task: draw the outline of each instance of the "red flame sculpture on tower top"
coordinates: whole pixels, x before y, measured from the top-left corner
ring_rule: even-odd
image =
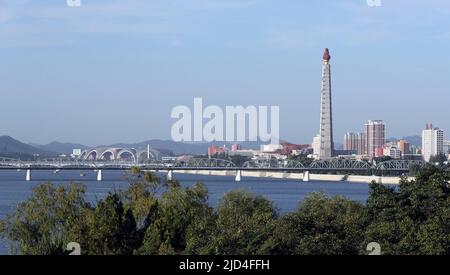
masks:
[[[327,49],[326,47],[323,57],[324,61],[325,61],[329,62],[331,58],[329,51],[328,47]]]

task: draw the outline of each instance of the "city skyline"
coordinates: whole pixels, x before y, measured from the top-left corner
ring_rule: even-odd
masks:
[[[177,105],[189,105],[196,96],[203,97],[207,105],[280,105],[281,139],[297,143],[310,143],[313,136],[318,133],[320,66],[316,60],[326,46],[333,50],[334,135],[340,137],[350,130],[358,130],[366,120],[382,119],[386,124],[387,138],[420,135],[424,124],[431,120],[447,133],[450,126],[444,115],[449,90],[442,81],[450,72],[444,49],[450,48],[450,39],[445,26],[449,24],[450,4],[439,1],[408,1],[386,2],[380,7],[368,7],[365,1],[352,1],[301,3],[297,1],[283,1],[274,6],[266,1],[174,1],[172,5],[162,1],[88,1],[78,8],[68,8],[64,1],[20,1],[2,0],[0,12],[0,74],[3,118],[0,122],[0,135],[9,135],[22,141],[43,144],[54,141],[73,142],[91,145],[135,142],[150,139],[170,139],[170,110]]]
[[[266,272],[280,273],[280,268],[300,269],[300,257],[311,255],[450,255],[450,126],[449,113],[450,89],[447,80],[450,73],[450,0],[277,0],[0,0],[0,235],[0,255],[46,255],[50,256],[127,255],[145,256],[147,266],[177,273]]]

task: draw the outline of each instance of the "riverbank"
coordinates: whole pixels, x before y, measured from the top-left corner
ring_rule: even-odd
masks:
[[[379,184],[396,185],[400,184],[400,177],[363,176],[355,175],[340,175],[318,174],[309,174],[309,181],[343,182],[343,181],[355,183],[370,183],[374,181]],[[304,177],[305,177],[304,173],[296,173],[274,172],[266,172],[242,171],[242,177],[261,178],[286,179],[296,180],[303,181]],[[232,177],[236,176],[236,172],[232,171],[218,171],[196,170],[178,170],[173,172],[176,174],[189,174],[193,175],[216,176],[228,176]]]

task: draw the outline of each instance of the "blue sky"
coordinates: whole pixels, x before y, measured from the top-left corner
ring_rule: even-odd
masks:
[[[361,131],[367,119],[382,119],[386,121],[388,136],[418,135],[426,122],[432,122],[448,133],[450,129],[449,111],[450,89],[447,82],[450,75],[450,0],[382,0],[382,7],[369,7],[365,0],[316,0],[312,1],[282,0],[83,0],[80,8],[69,8],[64,0],[0,0],[0,88],[1,104],[0,134],[11,135],[26,142],[47,143],[54,140],[77,142],[90,145],[120,142],[134,142],[154,138],[168,139],[173,121],[169,115],[175,105],[193,106],[193,97],[202,97],[206,105],[280,105],[281,137],[294,142],[309,143],[318,131],[321,70],[321,57],[325,46],[331,50],[335,135],[336,142],[341,142],[346,131]]]

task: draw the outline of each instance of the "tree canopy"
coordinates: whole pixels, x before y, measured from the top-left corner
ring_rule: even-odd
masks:
[[[216,209],[208,205],[208,190],[202,182],[189,187],[181,187],[177,181],[163,180],[153,173],[133,169],[129,177],[130,184],[128,189],[109,193],[106,197],[94,203],[87,202],[85,197],[86,187],[80,184],[54,185],[46,182],[34,188],[31,196],[19,205],[15,211],[0,221],[0,235],[11,242],[11,253],[31,255],[54,255],[67,254],[66,247],[69,242],[80,243],[82,255],[128,255],[132,254],[155,255],[307,255],[344,255],[367,254],[366,248],[369,243],[379,243],[383,254],[405,255],[416,254],[450,255],[450,201],[449,172],[442,167],[430,166],[420,170],[414,180],[402,179],[399,186],[385,186],[374,183],[370,185],[370,190],[366,205],[341,197],[329,197],[321,193],[314,193],[303,200],[295,212],[281,215],[274,204],[265,198],[243,191],[235,191],[225,194]]]

